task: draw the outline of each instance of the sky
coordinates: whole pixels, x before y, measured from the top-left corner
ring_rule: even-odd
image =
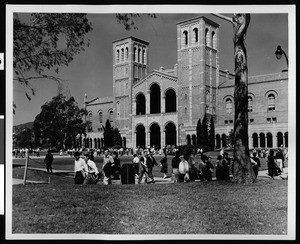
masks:
[[[156,19],[147,17],[143,15],[136,21],[137,30],[126,31],[122,25],[117,23],[114,12],[110,13],[99,13],[101,14],[89,13],[87,16],[93,27],[93,31],[86,36],[90,39],[90,46],[83,52],[76,56],[70,65],[61,69],[58,76],[62,79],[67,81],[71,94],[75,99],[79,107],[83,107],[84,94],[87,94],[88,100],[98,97],[109,97],[113,95],[112,72],[112,42],[119,39],[129,36],[134,36],[149,42],[149,60],[150,72],[154,69],[158,69],[162,66],[166,68],[173,68],[177,61],[177,38],[176,23],[191,18],[199,16],[204,16],[216,22],[220,25],[219,44],[219,61],[220,69],[233,72],[234,63],[233,54],[233,28],[231,23],[210,14],[203,14],[199,11],[195,14],[181,12],[177,13],[156,13]],[[278,44],[288,54],[289,47],[288,18],[288,14],[284,13],[258,13],[252,13],[250,24],[247,31],[246,41],[246,45],[248,57],[248,66],[249,76],[278,73],[287,68],[286,60],[283,57],[278,61],[274,54]],[[13,115],[13,125],[17,125],[28,122],[34,121],[35,117],[40,113],[42,105],[57,95],[57,87],[55,82],[47,80],[38,80],[31,83],[36,90],[36,93],[29,102],[26,98],[23,87],[17,84],[13,84],[13,100],[17,107],[15,115]],[[231,18],[233,14],[223,14]]]

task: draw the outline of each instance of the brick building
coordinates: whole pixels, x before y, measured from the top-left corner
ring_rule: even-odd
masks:
[[[87,120],[90,121],[84,146],[92,148],[104,147],[103,128],[108,118],[112,126],[119,129],[122,139],[122,147],[134,147],[139,146],[143,148],[155,145],[159,148],[168,145],[196,144],[196,127],[198,120],[203,118],[204,114],[215,117],[216,148],[226,146],[226,137],[233,128],[234,112],[233,100],[234,84],[234,77],[231,73],[219,69],[219,25],[211,20],[204,17],[198,17],[177,23],[177,63],[170,70],[161,67],[156,70],[149,71],[149,42],[133,37],[127,37],[113,42],[113,97],[103,98],[96,98],[89,101],[85,95],[84,105],[88,112]],[[288,146],[288,101],[287,97],[288,80],[287,73],[274,74],[249,77],[249,99],[249,147],[276,147],[281,145]]]

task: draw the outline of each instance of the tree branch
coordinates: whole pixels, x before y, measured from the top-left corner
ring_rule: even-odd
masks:
[[[234,23],[233,19],[228,17],[224,15],[212,13],[211,14],[224,20],[228,21],[234,25]]]

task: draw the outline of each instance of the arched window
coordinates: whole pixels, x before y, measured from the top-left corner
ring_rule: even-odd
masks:
[[[196,135],[194,133],[192,136],[192,145],[196,145]]]
[[[113,122],[113,118],[114,114],[113,115],[113,110],[110,110],[109,113],[109,121],[112,122]]]
[[[125,61],[129,60],[128,59],[128,53],[129,55],[128,47],[126,47],[125,50]]]
[[[176,94],[174,90],[173,89],[169,89],[165,94],[165,112],[176,112]]]
[[[119,63],[120,53],[120,51],[118,49],[117,52],[116,63]]]
[[[250,112],[250,114],[253,110],[253,100],[251,96],[248,96],[248,112]]]
[[[272,93],[268,95],[268,111],[271,111],[275,110],[275,95]]]
[[[122,47],[121,52],[121,62],[124,62],[124,49]]]
[[[260,148],[261,146],[262,148],[266,146],[265,143],[265,135],[262,131],[259,135]]]
[[[272,148],[273,146],[273,142],[272,133],[268,132],[270,133],[267,133],[267,147]]]
[[[145,61],[145,50],[142,50],[142,62],[144,65]]]
[[[138,62],[141,62],[141,49],[139,47],[138,52]]]
[[[214,48],[215,48],[216,44],[215,46],[215,33],[216,32],[212,31],[211,40],[211,47]]]
[[[92,119],[92,114],[91,110],[88,114],[88,120],[91,121]]]
[[[198,43],[198,28],[194,28],[193,30],[194,36],[194,42],[197,43]]]
[[[146,50],[143,50],[143,61],[144,59],[143,63],[146,64],[147,63],[146,56]]]
[[[187,140],[187,144],[190,145],[191,143],[191,136],[188,134],[186,138]]]
[[[101,110],[99,113],[99,123],[103,123],[103,114]]]
[[[278,132],[277,135],[277,147],[281,147],[282,144],[283,146],[283,136],[282,132]]]
[[[184,44],[187,45],[188,45],[188,31],[184,31],[183,34],[184,40]]]
[[[206,46],[209,46],[209,38],[208,33],[209,31],[207,27],[205,30],[205,40]]]
[[[258,134],[257,133],[253,133],[253,137],[252,135],[253,139],[253,147],[256,148],[258,147]]]
[[[226,109],[226,113],[228,114],[232,113],[232,100],[229,98],[226,99],[226,105],[225,103]]]
[[[138,48],[134,47],[134,51],[133,58],[134,61],[137,61],[137,49]]]

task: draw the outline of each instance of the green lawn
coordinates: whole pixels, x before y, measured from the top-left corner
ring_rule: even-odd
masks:
[[[12,233],[68,233],[77,234],[82,233],[105,234],[268,234],[283,235],[287,234],[287,180],[272,180],[267,178],[258,180],[255,184],[243,185],[234,184],[228,181],[194,182],[178,184],[124,185],[73,185],[73,178],[62,175],[49,175],[42,171],[28,170],[28,178],[35,180],[44,180],[51,176],[51,184],[13,185],[12,214]],[[54,168],[60,167],[73,169],[73,159],[61,162],[57,159]],[[22,178],[24,169],[17,167],[13,169],[14,177]],[[162,176],[157,166],[154,174]],[[96,160],[98,166],[101,166],[101,161]]]

